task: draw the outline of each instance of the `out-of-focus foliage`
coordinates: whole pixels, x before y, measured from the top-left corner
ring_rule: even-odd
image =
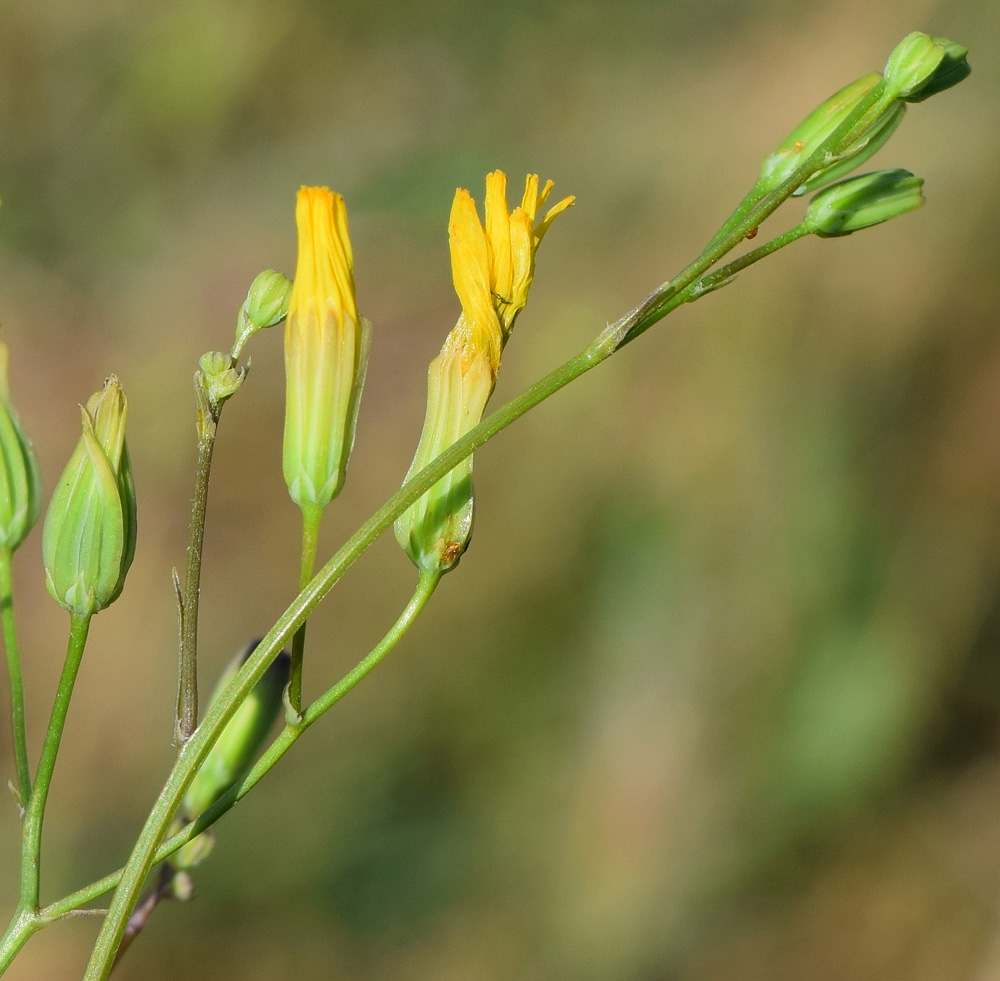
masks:
[[[1000,6],[988,3],[696,2],[323,3],[318,0],[176,0],[144,5],[108,0],[17,0],[0,11],[0,306],[16,401],[39,452],[49,491],[76,439],[77,405],[113,370],[130,391],[130,443],[143,532],[124,597],[94,625],[47,814],[44,895],[51,899],[120,864],[170,765],[175,643],[169,567],[182,563],[194,446],[191,375],[202,352],[227,346],[248,283],[264,267],[293,271],[295,190],[325,183],[346,195],[360,304],[375,331],[351,474],[323,529],[325,555],[401,482],[422,424],[426,367],[459,313],[448,275],[447,214],[456,185],[478,189],[487,170],[550,175],[578,204],[539,259],[532,302],[507,350],[498,399],[509,396],[576,349],[695,254],[755,178],[762,158],[800,117],[844,82],[883,65],[888,50],[913,28],[971,44],[972,79],[911,111],[875,166],[904,166],[925,178],[928,208],[841,241],[804,241],[676,316],[477,454],[478,525],[470,552],[400,649],[223,822],[195,904],[163,906],[116,973],[127,978],[457,979],[927,981],[995,977],[1000,970],[996,899],[1000,891],[1000,288],[999,284]],[[275,330],[252,339],[253,372],[225,413],[212,486],[202,608],[203,680],[282,611],[297,581],[298,519],[281,479],[282,340]],[[311,624],[305,691],[317,692],[355,662],[393,621],[413,582],[410,564],[387,536],[334,592]],[[64,644],[65,621],[45,595],[35,530],[16,558],[31,745],[37,754]],[[47,980],[79,974],[95,925],[78,919],[35,937],[8,976]],[[17,813],[0,809],[0,900],[15,901]]]

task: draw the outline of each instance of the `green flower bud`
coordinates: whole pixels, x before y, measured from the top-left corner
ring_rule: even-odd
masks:
[[[54,492],[43,527],[43,556],[48,590],[55,600],[76,616],[88,616],[111,604],[120,594],[135,551],[136,527],[135,493],[125,435],[127,401],[118,380],[112,375],[81,411],[83,434]]]
[[[173,833],[196,819],[247,774],[256,755],[282,708],[282,694],[289,680],[290,657],[283,651],[269,667],[223,730],[186,792]],[[193,868],[209,853],[213,843],[211,833],[206,831],[179,849],[170,860],[176,868]],[[258,645],[258,640],[249,644],[229,662],[218,681],[210,701],[214,703]]]
[[[891,53],[885,69],[885,75],[888,91],[893,97],[910,102],[920,102],[959,83],[972,72],[967,60],[968,48],[944,38],[933,38],[920,32],[913,32],[903,39]]]
[[[8,383],[8,367],[9,353],[6,345],[0,342],[0,547],[13,551],[22,543],[40,515],[42,490],[39,466],[32,444],[24,430],[11,401]]]
[[[825,141],[850,114],[883,81],[880,73],[872,73],[856,80],[832,95],[806,117],[776,150],[765,158],[759,176],[758,187],[766,193],[777,188]],[[881,117],[855,144],[857,155],[866,149],[873,130],[882,123]]]
[[[266,270],[256,276],[241,307],[238,319],[236,343],[233,356],[237,358],[250,336],[259,330],[274,326],[286,317],[292,288],[292,282],[280,272],[273,270]]]
[[[944,55],[931,75],[919,89],[904,97],[907,102],[916,103],[924,100],[959,83],[969,75],[972,69],[967,60],[968,48],[944,38],[933,38],[933,43],[944,49]]]
[[[822,237],[842,236],[885,221],[921,207],[924,203],[921,189],[924,180],[901,168],[870,173],[852,178],[826,188],[814,196],[809,203],[804,223],[810,231]]]
[[[258,330],[276,325],[286,317],[293,283],[283,274],[274,270],[265,270],[256,277],[250,287],[244,306],[248,319]]]

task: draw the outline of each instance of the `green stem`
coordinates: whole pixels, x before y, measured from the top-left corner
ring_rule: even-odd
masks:
[[[440,581],[440,574],[423,572],[413,595],[395,623],[375,648],[346,675],[304,710],[301,724],[287,724],[247,775],[193,822],[164,842],[155,853],[154,864],[159,863],[216,822],[258,784],[307,729],[363,680],[397,645],[426,606]],[[119,884],[124,870],[119,869],[41,910],[38,918],[47,924],[102,896]]]
[[[0,614],[9,675],[11,699],[11,718],[13,737],[13,746],[21,807],[26,809],[31,793],[31,781],[27,747],[24,692],[19,651],[14,618],[12,574],[12,551],[3,547],[0,551]]]
[[[209,484],[218,418],[207,406],[199,406],[198,455],[188,541],[183,595],[180,599],[180,636],[175,738],[178,745],[183,745],[195,730],[198,719],[197,638],[202,560]]]
[[[323,509],[313,506],[302,507],[302,535],[299,579],[298,584],[299,592],[307,586],[313,575],[318,544],[318,534]],[[292,644],[288,690],[288,706],[291,711],[292,721],[297,723],[301,718],[302,673],[307,624],[303,623],[293,637]]]
[[[33,790],[24,816],[20,891],[18,909],[33,915],[37,913],[39,899],[42,826],[47,798],[76,678],[86,643],[91,618],[90,614],[83,616],[72,615],[67,652],[37,770]]]

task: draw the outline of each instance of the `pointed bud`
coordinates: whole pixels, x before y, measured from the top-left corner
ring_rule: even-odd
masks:
[[[288,654],[283,651],[278,655],[224,728],[187,790],[180,811],[180,820],[174,831],[195,820],[245,776],[282,708],[282,694],[289,680],[290,662]],[[176,868],[193,868],[208,854],[214,841],[211,831],[206,831],[179,849],[170,860]],[[255,641],[249,644],[228,663],[217,683],[210,700],[210,705],[215,702],[259,644]]]
[[[286,403],[283,457],[283,471],[291,498],[304,510],[323,509],[342,487],[353,443],[370,342],[370,324],[358,315],[355,299],[352,253],[343,198],[325,188],[304,187],[299,191],[296,209],[299,248],[296,273],[289,304],[285,335]]]
[[[43,528],[43,554],[48,590],[55,600],[76,616],[88,616],[111,604],[120,594],[135,551],[136,515],[134,487],[125,435],[127,401],[118,380],[112,375],[81,411],[83,434],[53,494]]]
[[[33,446],[22,426],[11,400],[8,383],[8,367],[9,353],[6,345],[0,342],[0,547],[13,551],[22,543],[40,515],[42,487],[39,466]]]
[[[466,189],[457,190],[452,209],[449,232],[453,278],[463,312],[428,371],[428,398],[424,427],[407,479],[419,471],[479,423],[495,384],[503,347],[510,336],[516,317],[527,302],[538,245],[554,218],[573,203],[573,198],[565,198],[535,220],[553,185],[549,181],[539,193],[537,175],[528,175],[521,206],[508,213],[505,175],[498,170],[487,177],[485,226],[481,223],[473,200]],[[474,500],[472,480],[473,459],[470,455],[453,469],[394,523],[397,540],[420,570],[444,573],[454,567],[468,546],[472,532]]]
[[[765,158],[760,171],[758,187],[766,193],[775,190],[805,161],[814,153],[847,118],[882,82],[882,76],[878,73],[872,73],[856,80],[835,93],[810,113],[776,150]],[[862,142],[871,136],[871,129],[856,142],[861,144],[856,152],[861,153],[869,144]],[[873,123],[873,129],[881,121],[876,119]]]
[[[251,335],[259,330],[274,326],[286,317],[293,283],[281,273],[274,270],[265,270],[256,276],[238,315],[237,336],[233,351],[234,358],[238,357]]]
[[[970,74],[971,70],[967,60],[968,48],[944,38],[933,38],[921,32],[913,32],[903,39],[891,53],[885,69],[885,76],[889,93],[896,98],[911,102],[919,102],[957,84]]]
[[[843,236],[891,219],[923,206],[922,179],[905,170],[897,169],[870,173],[849,179],[825,188],[813,197],[808,206],[804,223],[810,231],[822,237]]]

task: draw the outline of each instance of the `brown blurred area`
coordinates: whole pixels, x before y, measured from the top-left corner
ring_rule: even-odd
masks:
[[[78,435],[77,406],[114,370],[130,394],[130,441],[139,500],[139,548],[123,598],[96,619],[66,732],[46,822],[43,897],[50,901],[121,864],[170,766],[176,642],[169,569],[182,563],[194,460],[191,374],[202,351],[230,346],[237,308],[256,271],[294,268],[293,194],[301,183],[329,184],[347,197],[360,305],[376,331],[351,474],[322,531],[327,555],[401,483],[422,425],[425,370],[459,311],[450,283],[445,223],[456,185],[480,198],[486,171],[538,172],[578,202],[544,240],[531,301],[507,350],[496,405],[557,364],[694,256],[754,179],[760,160],[814,104],[852,78],[881,66],[895,41],[916,28],[970,45],[970,81],[913,110],[876,162],[925,176],[926,209],[845,240],[802,242],[664,323],[477,453],[477,527],[473,546],[404,643],[224,821],[191,905],[164,904],[116,972],[116,978],[666,981],[988,981],[1000,977],[1000,187],[1000,4],[972,1],[746,0],[510,0],[505,4],[227,0],[15,0],[0,12],[0,318],[12,356],[12,389],[51,488]],[[282,335],[274,330],[252,342],[253,373],[223,418],[210,501],[201,627],[204,688],[237,647],[266,630],[295,593],[299,519],[281,481]],[[315,695],[353,665],[393,622],[415,580],[407,559],[387,535],[328,597],[311,624],[305,689]],[[32,754],[38,754],[68,626],[44,590],[36,528],[15,564]],[[35,936],[8,976],[18,981],[79,977],[97,925],[80,918]],[[19,821],[12,801],[0,808],[0,907],[15,901]],[[5,708],[0,743],[4,779],[14,771]]]

